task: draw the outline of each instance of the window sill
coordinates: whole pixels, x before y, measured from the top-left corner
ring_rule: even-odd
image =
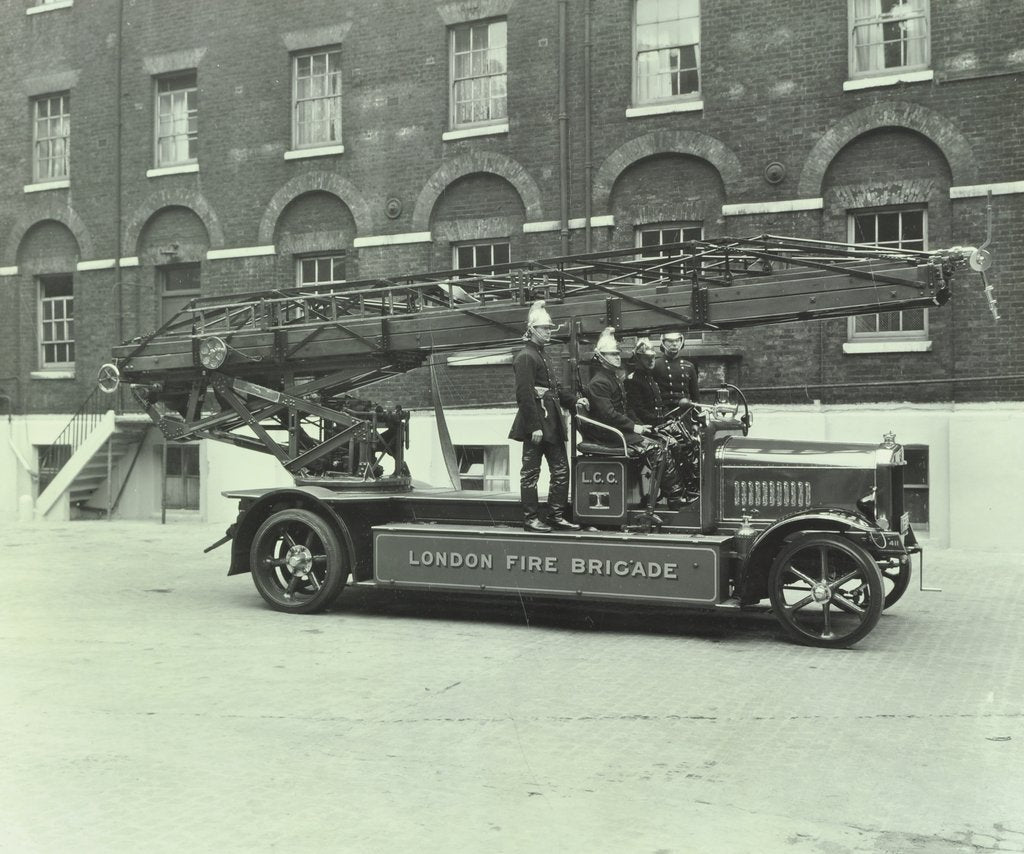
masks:
[[[327,146],[288,150],[284,152],[284,160],[290,160],[321,157],[344,154],[344,145],[332,145]]]
[[[191,163],[172,166],[154,168],[147,170],[146,175],[147,178],[159,177],[167,175],[192,173],[196,173],[200,170],[198,163]]]
[[[512,364],[514,356],[512,352],[465,351],[461,353],[452,354],[446,357],[446,363],[453,367],[465,367]]]
[[[73,0],[57,0],[57,2],[48,3],[41,5],[30,7],[26,9],[26,15],[32,15],[59,9],[70,8],[73,6]]]
[[[659,104],[627,108],[625,114],[627,118],[632,118],[663,114],[700,111],[704,109],[703,99],[696,100]]]
[[[74,368],[68,369],[48,369],[33,371],[30,372],[30,379],[49,380],[74,380],[76,376]]]
[[[843,84],[843,91],[850,91],[896,85],[900,83],[908,83],[928,81],[934,79],[934,71],[930,69],[908,71],[846,80]]]
[[[27,194],[59,189],[66,189],[70,187],[70,183],[69,179],[60,179],[51,181],[41,182],[24,185],[23,192]]]
[[[500,124],[495,124],[477,127],[465,128],[457,129],[446,131],[442,134],[442,141],[451,141],[474,137],[504,134],[509,133],[509,126],[508,121]]]
[[[843,352],[848,354],[881,353],[931,352],[933,343],[929,340],[876,340],[872,341],[843,342]]]

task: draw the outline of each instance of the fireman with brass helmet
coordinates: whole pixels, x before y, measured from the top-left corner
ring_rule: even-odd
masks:
[[[662,335],[661,340],[662,355],[655,360],[653,374],[661,390],[666,410],[678,407],[681,403],[698,402],[698,376],[696,368],[692,363],[681,357],[685,345],[684,334],[680,331],[672,331]]]
[[[587,390],[592,418],[621,432],[628,448],[629,456],[642,458],[653,473],[663,467],[660,484],[661,492],[667,500],[669,509],[676,510],[684,507],[683,492],[677,467],[667,441],[658,436],[652,424],[638,422],[638,416],[628,405],[624,384],[620,376],[622,364],[621,353],[612,327],[606,327],[594,347],[595,366]],[[608,434],[602,435],[603,431],[595,431],[586,438],[599,443],[608,443]]]
[[[665,440],[675,460],[688,500],[696,498],[699,493],[699,438],[692,408],[684,405],[683,410],[667,405],[660,386],[655,376],[656,352],[654,346],[647,337],[636,340],[632,360],[633,371],[627,375],[624,383],[629,409],[643,422],[651,425],[660,439]]]
[[[515,392],[518,409],[508,437],[523,443],[520,490],[525,530],[537,533],[546,533],[554,530],[575,531],[581,528],[566,518],[569,494],[569,465],[565,445],[568,438],[561,409],[580,404],[587,407],[586,398],[579,398],[560,384],[558,373],[545,349],[557,328],[546,309],[544,300],[536,300],[528,312],[524,349],[514,358]],[[542,461],[546,459],[550,476],[547,521],[541,520],[537,487]]]

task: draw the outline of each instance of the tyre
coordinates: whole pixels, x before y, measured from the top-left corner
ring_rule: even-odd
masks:
[[[909,561],[896,567],[887,567],[881,570],[885,591],[884,608],[888,609],[900,599],[908,589],[911,579],[911,565]]]
[[[321,515],[303,509],[291,508],[276,512],[265,520],[254,535],[250,551],[250,567],[255,586],[266,602],[275,610],[293,613],[315,613],[329,606],[342,590],[349,574],[348,556],[333,528]]]
[[[769,574],[769,595],[773,611],[788,636],[803,644],[822,647],[849,647],[865,637],[879,621],[885,602],[885,590],[880,570],[871,555],[861,546],[836,534],[814,533],[798,537],[786,545],[776,557]]]

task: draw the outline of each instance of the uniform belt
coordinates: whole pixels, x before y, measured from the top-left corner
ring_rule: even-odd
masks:
[[[548,417],[554,418],[557,414],[557,407],[553,410],[547,407],[552,401],[549,394],[555,391],[548,387],[534,386],[534,391],[544,410]]]

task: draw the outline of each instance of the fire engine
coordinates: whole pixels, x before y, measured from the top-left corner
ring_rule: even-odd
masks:
[[[218,545],[231,541],[230,575],[248,573],[271,609],[306,614],[332,607],[348,584],[700,608],[771,608],[787,637],[821,647],[849,647],[866,636],[910,585],[912,556],[921,554],[903,503],[903,450],[890,434],[881,445],[758,439],[750,433],[753,417],[741,388],[726,384],[679,415],[692,444],[700,495],[677,511],[657,506],[657,481],[632,458],[622,436],[607,427],[597,443],[579,437],[587,412],[572,413],[572,510],[580,532],[531,533],[523,530],[518,495],[421,486],[409,475],[409,412],[401,407],[360,406],[352,392],[459,350],[504,347],[522,340],[526,306],[542,297],[552,318],[567,330],[568,374],[580,377],[585,355],[604,326],[623,335],[721,329],[943,305],[949,300],[956,275],[969,269],[983,274],[992,261],[984,248],[959,247],[924,252],[763,235],[752,239],[724,238],[660,246],[658,258],[638,257],[632,249],[332,285],[196,298],[158,330],[114,347],[112,361],[100,369],[99,386],[111,392],[124,381],[169,442],[206,438],[273,454],[295,479],[292,487],[226,492],[239,502],[238,516]],[[442,407],[436,414],[447,462],[454,462]]]

